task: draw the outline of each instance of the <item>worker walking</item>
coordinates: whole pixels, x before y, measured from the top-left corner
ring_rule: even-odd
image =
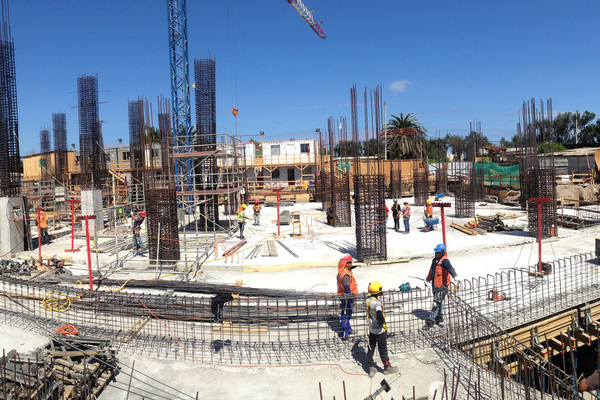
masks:
[[[134,242],[134,246],[136,250],[142,249],[142,251],[146,251],[147,249],[145,246],[141,237],[141,227],[145,219],[146,213],[145,211],[140,211],[134,221],[132,230]]]
[[[405,201],[404,203],[404,207],[402,211],[402,215],[404,224],[404,234],[408,234],[410,231],[410,222],[411,212],[409,203]]]
[[[374,360],[375,347],[379,348],[379,353],[384,366],[383,374],[387,375],[398,372],[398,368],[391,366],[388,355],[387,346],[387,327],[381,301],[378,299],[382,295],[382,285],[377,281],[369,284],[368,288],[369,296],[366,301],[366,308],[369,327],[369,347],[367,355],[369,368],[369,377],[374,377],[377,372]]]
[[[352,264],[352,257],[349,255],[345,255],[338,261],[338,273],[337,277],[338,295],[342,295],[344,296],[341,300],[340,335],[342,339],[347,339],[349,335],[353,333],[350,323],[353,311],[353,305],[355,294],[358,293],[357,284],[351,270],[355,268]]]
[[[253,225],[256,226],[260,226],[260,219],[261,205],[258,199],[255,199],[255,203],[253,207],[253,214],[254,220]]]
[[[43,210],[40,210],[38,214],[37,222],[38,226],[38,235],[40,235],[41,239],[41,244],[43,245],[49,243],[50,241],[48,230],[48,218],[46,214]]]
[[[240,234],[239,239],[244,239],[245,238],[243,234],[245,225],[245,220],[251,218],[246,217],[244,213],[244,212],[246,208],[246,204],[242,204],[238,210],[237,213],[237,218],[239,229]]]
[[[400,229],[399,222],[401,211],[401,207],[398,203],[398,200],[394,199],[392,207],[392,213],[394,224],[394,229],[397,233]]]
[[[443,323],[443,303],[448,291],[450,283],[456,278],[456,272],[448,259],[446,253],[446,246],[443,244],[438,244],[434,249],[435,255],[430,268],[426,281],[433,283],[433,306],[424,328],[429,329],[435,324],[439,325]]]

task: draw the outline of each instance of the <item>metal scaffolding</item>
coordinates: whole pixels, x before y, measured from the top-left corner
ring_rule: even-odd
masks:
[[[10,24],[8,18],[8,3],[2,0],[2,15],[0,31],[0,196],[5,197],[17,196],[20,194],[21,172],[19,144],[18,117],[14,45],[10,30]]]
[[[66,118],[66,113],[52,113],[52,127],[54,144],[55,168],[55,178],[63,185],[68,185],[68,152],[67,141]]]
[[[80,147],[80,166],[81,170],[80,187],[90,189],[101,189],[105,183],[107,176],[107,169],[100,123],[99,114],[98,79],[96,75],[84,75],[77,78],[78,107],[79,121]]]

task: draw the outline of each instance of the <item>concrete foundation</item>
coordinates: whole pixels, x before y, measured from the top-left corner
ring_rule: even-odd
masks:
[[[9,255],[24,251],[24,232],[26,232],[24,224],[24,203],[22,197],[2,197],[0,200],[0,255]]]
[[[92,224],[91,220],[89,224],[90,230],[90,234],[92,234],[95,228],[99,233],[104,227],[103,213],[102,200],[102,194],[101,190],[81,190],[81,205],[82,215],[96,215],[96,218]],[[85,220],[81,222],[85,225]]]

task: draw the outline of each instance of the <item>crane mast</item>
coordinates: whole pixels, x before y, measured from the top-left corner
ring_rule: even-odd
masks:
[[[301,0],[288,0],[288,3],[293,6],[298,13],[320,38],[325,39],[326,36],[323,30],[319,25],[314,19],[312,14],[306,7]]]

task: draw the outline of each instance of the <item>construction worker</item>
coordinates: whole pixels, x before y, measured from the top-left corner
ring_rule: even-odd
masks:
[[[40,210],[38,216],[37,220],[38,226],[38,233],[41,237],[41,245],[46,244],[50,242],[50,240],[48,230],[48,218],[46,214],[43,210]]]
[[[394,229],[397,233],[399,230],[399,222],[401,211],[401,207],[398,203],[398,199],[394,199],[393,202],[392,209],[392,213],[394,224]]]
[[[245,225],[245,220],[251,218],[246,217],[244,213],[245,209],[247,208],[246,204],[242,204],[238,210],[237,213],[237,218],[240,234],[239,239],[244,239],[245,238],[243,234]]]
[[[433,306],[424,328],[429,330],[434,324],[441,325],[443,322],[443,303],[448,291],[449,286],[452,280],[456,278],[456,272],[448,259],[446,253],[446,246],[443,244],[438,244],[434,249],[435,255],[433,260],[427,277],[425,282],[432,282],[433,286]]]
[[[386,223],[389,215],[389,209],[385,203],[385,199],[380,199],[379,219],[380,218],[381,218],[380,225],[380,229],[381,231],[385,231],[386,227]]]
[[[332,226],[333,226],[333,209],[332,205],[327,206],[326,215],[327,223]]]
[[[222,318],[221,318],[223,306],[228,302],[240,298],[239,294],[222,293],[222,294],[217,295],[211,299],[211,310],[213,318],[213,322],[217,323],[221,322]]]
[[[347,339],[349,335],[353,333],[353,330],[350,325],[350,320],[352,315],[353,309],[354,296],[358,291],[357,284],[351,270],[355,268],[352,264],[352,257],[349,255],[345,255],[338,261],[338,273],[337,277],[338,295],[344,295],[341,301],[340,335],[342,339]]]
[[[584,379],[582,379],[579,383],[578,388],[580,392],[590,391],[597,390],[600,386],[600,371],[596,370],[593,374]]]
[[[404,224],[404,230],[403,234],[408,234],[410,231],[410,215],[411,217],[410,205],[409,203],[405,201],[404,203],[404,207],[402,211],[402,215]]]
[[[133,234],[134,244],[136,251],[140,249],[142,250],[142,252],[147,250],[140,235],[141,233],[141,227],[145,219],[146,215],[146,211],[140,211],[134,221],[132,230]]]
[[[374,362],[375,347],[378,347],[380,356],[384,366],[383,374],[387,375],[398,372],[398,368],[391,366],[388,355],[387,346],[387,327],[381,301],[378,298],[383,295],[382,290],[382,285],[377,281],[369,284],[368,288],[369,296],[366,301],[366,308],[369,327],[369,347],[367,355],[368,356],[369,374],[371,378],[378,372]]]
[[[432,203],[430,199],[427,199],[424,212],[424,216],[426,219],[430,219],[433,218],[433,210]]]
[[[258,199],[255,199],[255,203],[253,207],[253,213],[254,220],[253,225],[258,226],[260,226],[260,219],[261,205]]]

